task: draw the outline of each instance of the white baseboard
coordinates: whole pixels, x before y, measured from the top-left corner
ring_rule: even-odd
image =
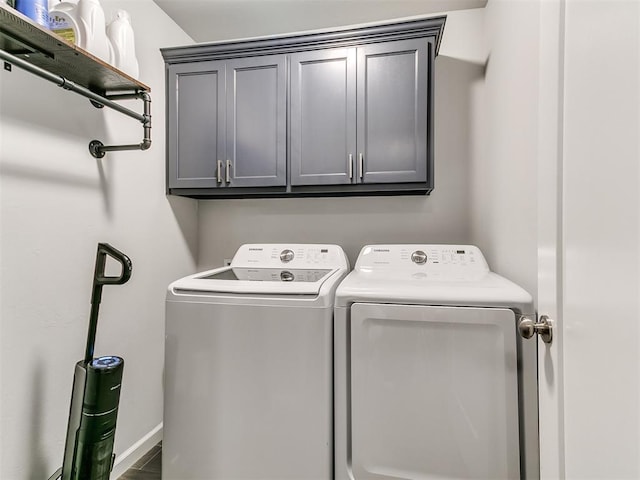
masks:
[[[117,456],[115,462],[113,470],[111,474],[111,479],[117,479],[122,475],[159,442],[162,440],[163,428],[163,423],[160,423],[123,453]]]

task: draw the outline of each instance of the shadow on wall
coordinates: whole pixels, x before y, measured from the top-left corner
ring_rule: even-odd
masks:
[[[107,123],[104,111],[95,108],[87,99],[64,90],[16,67],[12,72],[1,72],[0,97],[2,112],[0,127],[3,131],[3,156],[0,160],[0,174],[23,181],[57,185],[67,188],[100,191],[106,216],[111,217],[112,207],[108,179],[113,172],[107,171],[101,160],[95,160],[91,155],[88,148],[90,140],[108,138]],[[91,168],[94,160],[98,172]]]
[[[483,99],[485,79],[489,61],[489,56],[482,62],[443,56],[437,58],[436,79],[436,104],[435,108],[436,150],[436,184],[441,188],[455,191],[462,199],[464,212],[459,219],[465,223],[467,235],[465,243],[477,244],[473,229],[474,219],[474,204],[479,195],[483,198],[491,197],[492,193],[488,188],[484,191],[478,192],[473,189],[480,188],[475,180],[484,154],[483,143],[484,103]],[[463,158],[454,164],[448,175],[440,175],[442,163],[449,162],[453,158]],[[456,180],[464,177],[466,182],[463,186]]]
[[[62,169],[46,169],[35,166],[29,161],[29,158],[14,158],[15,163],[8,162],[3,160],[0,164],[0,175],[7,177],[11,177],[32,182],[36,182],[49,185],[54,184],[64,187],[91,190],[97,190],[101,192],[105,213],[108,218],[112,219],[112,210],[111,189],[103,161],[99,159],[95,160],[98,173],[98,178],[69,173],[69,172]],[[86,155],[91,158],[88,150]]]
[[[30,399],[30,428],[24,451],[29,453],[29,459],[28,478],[35,479],[44,479],[49,477],[52,472],[48,472],[44,449],[41,443],[42,437],[42,424],[43,420],[42,416],[46,402],[44,396],[43,385],[44,385],[42,361],[39,359],[35,366],[32,382],[32,387]]]
[[[91,139],[87,136],[106,136],[106,127],[103,111],[108,109],[98,109],[92,105],[88,99],[59,87],[28,72],[16,67],[10,72],[4,71],[0,72],[1,77],[0,88],[0,101],[2,105],[2,121],[21,123],[30,130],[52,131],[55,136],[76,136],[87,137],[86,146]]]
[[[167,195],[167,199],[174,216],[189,250],[192,259],[194,263],[197,261],[198,251],[198,201],[193,199]]]

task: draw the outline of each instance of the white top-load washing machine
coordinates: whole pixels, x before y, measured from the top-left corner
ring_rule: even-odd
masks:
[[[162,475],[164,480],[267,479],[333,479],[332,336],[334,296],[337,285],[349,271],[348,258],[337,245],[254,244],[241,246],[228,267],[207,271],[178,280],[169,286],[166,303],[165,386]]]
[[[475,246],[447,245],[370,245],[362,249],[354,269],[336,291],[334,373],[335,385],[335,478],[341,480],[408,479],[497,479],[539,478],[538,442],[536,341],[523,341],[518,334],[517,324],[522,315],[534,315],[531,296],[515,284],[491,272],[480,250]]]

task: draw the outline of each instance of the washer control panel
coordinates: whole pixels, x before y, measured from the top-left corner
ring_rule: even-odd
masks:
[[[247,244],[241,246],[236,253],[231,263],[232,267],[288,268],[335,268],[348,266],[348,261],[342,249],[336,245],[304,244]]]
[[[356,264],[356,269],[410,269],[415,270],[462,269],[469,271],[485,272],[489,270],[483,255],[477,247],[469,245],[452,245],[428,244],[426,245],[371,245],[363,248]]]

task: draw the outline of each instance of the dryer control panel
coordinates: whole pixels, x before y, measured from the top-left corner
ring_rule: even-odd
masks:
[[[392,269],[432,271],[437,270],[463,270],[468,273],[487,273],[489,269],[482,253],[477,247],[470,245],[415,244],[409,245],[371,245],[364,247],[359,257],[355,268],[362,270]]]
[[[333,268],[348,267],[348,261],[342,249],[337,245],[305,244],[247,244],[241,246],[236,253],[231,263],[233,267],[285,268],[305,268],[314,267]]]

